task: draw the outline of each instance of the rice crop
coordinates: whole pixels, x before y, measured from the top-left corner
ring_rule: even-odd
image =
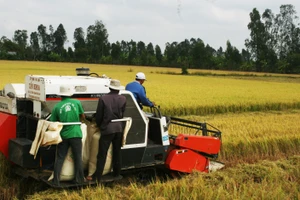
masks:
[[[255,111],[298,109],[300,108],[300,82],[290,82],[287,78],[282,81],[283,75],[280,80],[276,82],[277,78],[271,81],[266,81],[259,79],[240,79],[224,77],[206,76],[192,76],[172,75],[154,72],[156,71],[167,71],[171,69],[167,68],[156,68],[132,66],[99,65],[89,64],[59,63],[37,62],[24,62],[0,61],[0,87],[8,83],[24,83],[25,76],[29,74],[48,75],[75,75],[75,69],[79,67],[88,67],[93,72],[120,80],[121,84],[125,85],[129,82],[134,80],[135,74],[139,71],[143,71],[146,75],[147,80],[144,84],[147,92],[147,96],[159,106],[165,115],[179,116],[192,115],[203,115],[212,114],[234,112],[232,113]],[[296,79],[300,79],[297,75],[294,75]]]
[[[225,166],[235,165],[238,163],[253,163],[263,159],[272,159],[274,160],[286,157],[292,155],[299,155],[300,151],[300,125],[297,121],[300,116],[300,110],[289,110],[291,111],[280,112],[276,111],[264,112],[238,113],[234,114],[210,115],[206,116],[190,116],[185,118],[195,121],[202,122],[206,122],[216,127],[222,131],[222,148],[219,159],[227,164]]]

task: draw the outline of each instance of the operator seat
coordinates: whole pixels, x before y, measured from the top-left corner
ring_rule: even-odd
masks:
[[[136,101],[133,96],[125,92],[121,94],[126,97],[127,102],[126,103],[126,107],[124,115],[124,117],[131,117],[132,119],[132,124],[127,136],[126,140],[126,144],[128,145],[144,143],[146,140],[145,141],[146,135],[146,129],[147,123],[143,114],[141,110],[136,103]]]

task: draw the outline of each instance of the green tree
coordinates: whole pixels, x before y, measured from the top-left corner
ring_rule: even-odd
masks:
[[[206,66],[207,66],[206,68],[210,69],[214,69],[216,65],[214,57],[217,57],[217,51],[208,44],[207,44],[205,48],[205,51],[207,55],[206,62]]]
[[[212,57],[213,67],[212,69],[223,69],[225,65],[225,54],[222,47],[219,47],[217,51],[216,49],[215,56]]]
[[[19,53],[20,49],[19,45],[15,43],[6,37],[4,36],[0,38],[1,50],[1,56],[3,59],[7,59],[12,60],[19,59],[19,57],[17,53],[18,51]]]
[[[121,50],[120,60],[121,64],[129,64],[128,61],[129,52],[129,48],[128,43],[123,40],[122,40],[120,44]]]
[[[191,57],[190,56],[191,49],[190,42],[188,39],[185,39],[185,40],[179,43],[177,47],[178,49],[178,57],[177,61],[181,67],[182,69],[182,73],[184,74],[188,74],[187,71],[188,67],[189,69]]]
[[[73,62],[74,60],[74,52],[72,48],[70,47],[68,47],[67,56],[68,54],[67,59],[68,57],[67,61],[69,62]]]
[[[75,43],[74,41],[73,45],[75,49],[81,48],[85,48],[86,45],[85,40],[85,34],[83,30],[83,28],[79,27],[80,28],[76,28],[74,32],[73,36]]]
[[[248,24],[248,28],[250,31],[250,35],[251,39],[246,39],[245,41],[245,45],[255,63],[255,70],[259,72],[262,71],[267,71],[272,63],[275,53],[274,50],[267,44],[270,44],[270,35],[267,31],[267,29],[264,24],[261,20],[261,18],[260,14],[256,8],[254,8],[250,15],[251,22]]]
[[[153,66],[157,64],[157,61],[156,60],[154,48],[152,43],[150,42],[146,47],[146,65],[151,66]]]
[[[144,42],[143,41],[139,41],[137,44],[137,52],[136,59],[134,64],[137,65],[141,65],[145,66],[147,62],[147,57],[146,46]]]
[[[38,34],[41,50],[42,53],[41,58],[42,60],[46,60],[48,59],[47,57],[49,53],[50,55],[51,49],[51,38],[49,34],[47,32],[47,27],[42,24],[41,23],[38,27]]]
[[[19,46],[19,53],[18,51],[19,56],[21,59],[25,59],[25,50],[27,46],[27,38],[28,40],[27,30],[16,30],[14,33],[13,41]]]
[[[59,55],[59,56],[63,56],[62,55],[65,50],[64,46],[66,41],[67,41],[67,37],[66,32],[63,25],[61,24],[60,23],[56,30],[53,34],[53,40],[54,38],[53,45],[53,51]]]
[[[294,71],[298,71],[298,67],[300,63],[297,63],[298,59],[297,58],[300,51],[300,33],[298,19],[296,15],[296,11],[294,6],[290,4],[280,6],[280,13],[276,15],[274,21],[276,33],[275,35],[277,40],[277,54],[280,60],[277,67],[281,73],[293,73]]]
[[[155,54],[153,45],[151,42],[147,45],[146,50],[148,55],[153,56],[155,55],[153,54]]]
[[[30,45],[32,52],[33,56],[33,60],[35,60],[39,57],[38,56],[40,53],[39,39],[38,34],[37,32],[32,32],[30,35]]]
[[[107,56],[109,55],[110,45],[108,41],[108,35],[107,30],[104,25],[102,21],[100,21],[96,20],[95,24],[91,25],[87,28],[87,32],[86,43],[89,55],[91,55],[91,58],[90,62],[94,62],[96,63],[100,62],[101,58],[102,57]]]
[[[192,67],[195,68],[206,69],[207,67],[208,60],[209,58],[206,51],[204,42],[200,39],[199,38],[197,39],[192,38],[190,41],[191,43],[191,59]]]
[[[165,65],[171,67],[180,67],[178,63],[177,62],[178,55],[177,48],[178,43],[176,42],[168,43],[170,42],[166,43],[165,52],[164,50],[165,61]]]
[[[161,49],[158,44],[157,46],[156,44],[155,49],[155,56],[159,66],[160,64],[161,66],[162,62],[163,57]]]
[[[268,62],[264,70],[265,71],[271,72],[275,72],[277,71],[276,67],[277,59],[276,51],[277,53],[277,44],[278,42],[276,38],[277,31],[275,26],[274,21],[275,20],[274,15],[270,9],[266,9],[262,16],[262,18],[264,22],[266,33],[266,46],[268,50],[267,51],[265,54],[265,60]]]
[[[240,54],[238,49],[237,48],[232,46],[230,42],[231,41],[227,41],[227,47],[225,51],[226,67],[227,70],[239,70],[240,66],[242,62],[242,58]]]
[[[120,42],[117,41],[116,43],[112,43],[111,48],[111,53],[112,63],[115,64],[120,64],[119,59],[120,61],[121,55],[121,46]]]
[[[275,28],[276,32],[277,46],[279,58],[286,58],[289,53],[291,53],[294,45],[298,46],[300,42],[299,41],[299,37],[296,26],[295,22],[297,19],[296,13],[295,9],[293,5],[287,4],[288,5],[284,5],[280,6],[280,13],[276,15],[275,20]]]
[[[47,34],[48,42],[48,51],[53,52],[55,47],[55,42],[54,33],[54,29],[52,25],[49,25],[49,34]]]
[[[128,63],[129,65],[133,65],[135,64],[135,60],[137,56],[137,45],[135,41],[131,40],[127,45],[128,45],[128,51],[129,49],[128,58]]]
[[[74,57],[75,55],[74,61],[79,62],[85,62],[87,61],[88,49],[86,47],[85,36],[85,32],[84,34],[83,28],[79,27],[80,28],[76,28],[73,35],[74,41],[73,45],[75,49],[74,52]]]
[[[288,55],[287,59],[284,60],[288,61],[289,65],[285,65],[285,67],[282,72],[285,73],[300,73],[300,53],[293,53]]]

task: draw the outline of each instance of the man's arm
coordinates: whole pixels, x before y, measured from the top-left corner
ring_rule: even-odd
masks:
[[[79,114],[79,118],[81,122],[85,121],[86,118],[85,117],[84,110],[80,101],[78,99],[78,108],[79,112],[78,110]]]
[[[82,122],[86,120],[85,114],[83,113],[81,114],[80,115],[80,121]]]
[[[56,108],[55,106],[52,110],[50,118],[50,121],[54,122],[55,121],[59,121],[58,117],[57,116],[55,111],[56,109]]]
[[[145,106],[153,107],[154,105],[155,104],[151,102],[146,96],[146,95],[145,91],[143,87],[141,87],[138,94],[139,94],[139,98],[141,101],[141,103]]]
[[[98,105],[96,111],[96,122],[98,127],[100,127],[103,120],[104,110],[104,104],[101,98],[100,98],[98,102]]]

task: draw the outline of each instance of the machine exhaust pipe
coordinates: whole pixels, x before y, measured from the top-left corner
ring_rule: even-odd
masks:
[[[88,68],[83,67],[81,68],[76,68],[76,72],[77,76],[89,76],[90,74],[90,69]]]

